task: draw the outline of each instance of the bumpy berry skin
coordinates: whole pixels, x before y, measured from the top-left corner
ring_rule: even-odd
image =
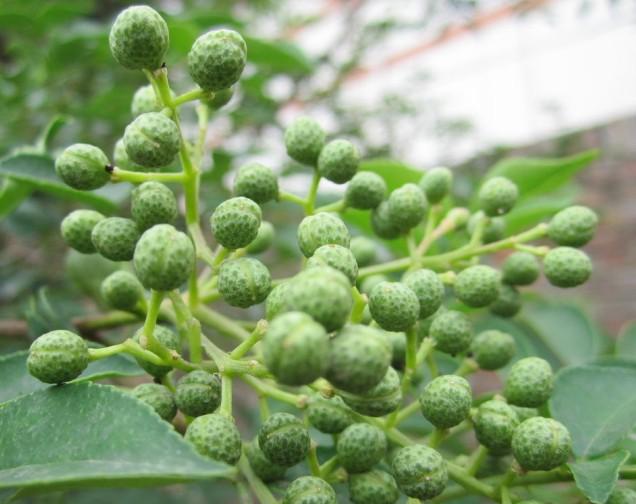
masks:
[[[196,417],[214,412],[220,404],[221,400],[221,380],[219,374],[212,374],[202,370],[194,370],[181,378],[176,388],[175,398],[177,407],[185,414],[189,416]]]
[[[30,374],[39,380],[45,383],[57,384],[70,381],[78,377],[87,367],[89,360],[88,346],[81,337],[67,330],[54,330],[40,336],[31,344],[27,361],[27,367]]]
[[[140,301],[144,296],[144,291],[143,287],[137,278],[131,272],[121,270],[113,273],[103,280],[101,287],[101,294],[104,299],[112,308],[125,311],[131,311],[135,309]]]
[[[504,219],[500,217],[491,217],[487,223],[483,231],[482,238],[483,243],[487,244],[501,239],[504,237],[506,224]],[[481,210],[471,216],[467,224],[467,232],[472,235],[475,230],[478,221],[482,219],[484,214]]]
[[[566,427],[554,419],[539,417],[533,417],[520,424],[515,431],[512,440],[512,449],[514,457],[524,470],[540,470],[547,471],[555,468],[565,463],[571,451],[571,437]]]
[[[406,334],[403,332],[386,332],[386,335],[390,343],[392,351],[392,355],[391,366],[400,370],[404,368],[406,355]]]
[[[369,306],[372,317],[383,329],[390,331],[403,331],[413,326],[419,317],[420,309],[419,302],[415,292],[402,283],[396,282],[384,282],[374,287],[369,296]]]
[[[427,318],[438,310],[442,303],[445,291],[443,282],[439,277],[436,272],[428,269],[420,269],[406,275],[402,282],[415,293],[419,302],[419,319]]]
[[[259,163],[250,163],[240,167],[234,180],[233,192],[235,196],[244,196],[260,204],[277,199],[279,191],[277,177],[271,169]]]
[[[486,215],[493,217],[505,214],[509,212],[515,204],[518,197],[518,188],[513,182],[506,178],[497,176],[490,179],[485,182],[480,189],[478,195],[480,205]]]
[[[64,240],[67,245],[81,253],[86,254],[95,253],[95,248],[91,239],[91,234],[93,229],[104,217],[101,213],[91,210],[82,209],[73,211],[64,218],[61,224],[61,233]]]
[[[197,38],[188,54],[188,67],[191,77],[202,89],[210,91],[219,91],[229,88],[239,80],[245,66],[247,58],[247,47],[241,35],[232,30],[221,29],[210,31]]]
[[[378,237],[389,240],[394,239],[401,235],[401,230],[391,218],[389,210],[389,205],[388,201],[383,201],[375,208],[371,214],[371,223],[373,231]]]
[[[217,414],[209,414],[196,417],[188,427],[185,434],[185,439],[192,443],[197,451],[202,455],[221,462],[231,465],[235,465],[241,457],[242,446],[240,434],[233,420],[225,415]]]
[[[437,350],[454,355],[463,352],[468,349],[471,343],[473,333],[471,324],[468,318],[460,312],[449,310],[435,316],[431,324],[429,332],[431,337],[435,340]]]
[[[442,167],[436,167],[426,172],[418,184],[424,193],[428,201],[433,204],[438,203],[450,192],[453,180],[452,172],[448,168]]]
[[[496,370],[501,368],[508,364],[514,355],[516,348],[514,339],[509,334],[496,330],[487,330],[478,334],[474,339],[471,346],[471,350],[473,357],[476,361],[481,369],[490,370]]]
[[[302,476],[293,481],[287,488],[283,499],[282,504],[336,504],[337,500],[335,492],[331,486],[325,480],[311,476]]]
[[[55,169],[58,176],[69,186],[78,190],[95,190],[105,185],[110,179],[110,175],[106,168],[109,164],[108,158],[100,148],[88,144],[78,143],[66,148],[56,160],[55,165]]]
[[[178,128],[174,121],[163,114],[158,112],[148,112],[140,115],[126,127],[123,138],[124,146],[130,160],[144,167],[159,167],[168,165],[173,161],[180,147],[180,137]]]
[[[425,195],[417,185],[412,183],[407,183],[391,193],[388,199],[388,216],[391,222],[399,229],[404,232],[419,224],[425,216],[428,205]]]
[[[607,504],[636,504],[636,491],[629,488],[622,487],[618,487],[614,489],[606,503]]]
[[[190,238],[185,234],[177,230],[169,224],[159,224],[144,232],[138,242],[134,254],[134,265],[137,276],[146,288],[165,291],[175,289],[182,285],[188,278],[194,267],[195,256],[194,247]]]
[[[277,481],[285,478],[286,468],[273,463],[264,455],[258,444],[258,440],[256,437],[252,442],[245,445],[245,453],[252,469],[258,478],[267,483]]]
[[[160,15],[153,9],[147,6],[132,6],[121,12],[117,17],[111,29],[109,37],[109,43],[112,54],[119,64],[129,69],[143,69],[154,70],[160,67],[162,63],[169,44],[169,31],[166,23]]]
[[[469,383],[462,377],[454,375],[445,375],[436,378],[425,387],[419,398],[420,404],[424,417],[436,427],[440,429],[447,429],[459,424],[468,417],[472,403],[472,391]]]
[[[289,312],[278,316],[270,324],[262,341],[262,348],[264,363],[280,383],[290,385],[304,385],[312,382],[325,373],[329,359],[329,339],[325,329],[308,315],[298,312]]]
[[[394,478],[387,472],[378,469],[374,469],[367,472],[349,475],[349,499],[355,504],[394,504],[399,498],[399,491]]]
[[[257,236],[261,221],[262,215],[260,207],[253,201],[244,197],[235,197],[222,202],[214,211],[210,219],[213,234],[218,242],[226,248],[233,250],[248,246]]]
[[[288,413],[275,413],[268,418],[260,427],[258,435],[258,441],[262,451],[269,460],[283,467],[291,467],[302,461],[305,457],[309,449],[310,441],[309,433],[300,419]]]
[[[144,231],[157,224],[172,224],[176,220],[178,213],[177,202],[173,192],[166,186],[158,182],[150,181],[141,184],[132,191],[131,204],[131,213],[133,220],[137,223],[139,230]]]
[[[349,325],[342,329],[331,342],[330,361],[326,377],[337,388],[356,394],[361,394],[375,387],[384,377],[388,371],[391,358],[391,349],[387,339],[382,331],[375,328],[359,325]]]
[[[335,396],[331,398],[327,398],[320,396],[315,396],[309,403],[306,411],[309,422],[315,428],[321,432],[329,434],[337,434],[341,432],[354,422],[350,411],[339,396]]]
[[[477,440],[490,451],[493,455],[500,456],[510,453],[512,437],[519,423],[518,416],[511,406],[500,400],[488,400],[481,404],[472,416],[473,423]]]
[[[376,208],[385,198],[387,191],[387,187],[386,183],[382,177],[375,173],[367,171],[362,171],[355,174],[351,179],[347,185],[344,198],[347,206],[354,208],[363,210]]]
[[[508,318],[515,316],[522,308],[521,296],[516,288],[507,284],[501,284],[499,295],[495,302],[491,304],[489,308],[490,312],[498,316]]]
[[[375,262],[376,258],[376,252],[377,246],[375,242],[363,236],[357,236],[350,239],[350,249],[359,267],[365,267]]]
[[[323,212],[313,215],[305,217],[299,225],[297,233],[298,243],[301,251],[305,257],[311,257],[317,249],[323,245],[332,244],[336,244],[348,248],[350,241],[350,235],[346,226],[342,220],[333,214]]]
[[[492,267],[484,265],[474,265],[463,270],[457,275],[453,287],[454,293],[458,299],[468,306],[475,308],[487,306],[493,303],[498,298],[500,290],[500,273]]]
[[[275,231],[273,225],[266,221],[261,221],[257,234],[253,241],[246,247],[248,253],[253,254],[259,254],[265,251],[272,245],[275,235]]]
[[[528,252],[518,251],[509,255],[504,262],[502,268],[502,281],[510,285],[516,285],[523,286],[532,284],[539,277],[540,271],[539,263],[534,255]]]
[[[520,406],[527,407],[538,407],[545,403],[551,395],[553,387],[553,373],[550,365],[546,360],[536,357],[527,357],[516,362],[511,368],[506,380],[504,390],[504,394],[509,403]]]
[[[163,419],[169,422],[173,420],[177,412],[177,409],[173,395],[167,388],[162,385],[153,383],[146,383],[136,386],[132,391],[133,396],[152,407],[155,412]]]
[[[144,172],[154,172],[160,170],[157,168],[144,167],[132,161],[129,157],[124,145],[123,138],[120,138],[116,143],[114,147],[113,158],[114,163],[118,168],[129,171]]]
[[[591,261],[585,253],[577,249],[568,247],[558,247],[549,251],[543,259],[543,267],[545,276],[552,285],[563,288],[570,288],[575,287],[584,283],[588,280],[592,273],[593,266]]]
[[[364,423],[354,423],[345,429],[338,438],[337,443],[337,454],[340,462],[349,473],[359,473],[368,471],[384,458],[387,448],[387,442],[386,437],[383,431],[377,427]]]
[[[354,284],[358,274],[358,265],[355,257],[353,253],[349,248],[334,244],[323,245],[317,249],[307,262],[307,267],[323,266],[328,266],[341,272],[348,278],[352,285]]]
[[[135,222],[129,219],[118,217],[109,217],[98,222],[93,229],[91,235],[91,239],[96,250],[104,257],[113,261],[127,261],[132,260],[136,245],[140,237],[140,232]]]
[[[177,352],[180,350],[180,343],[178,335],[171,330],[163,326],[157,325],[153,333],[155,338],[164,346],[169,350]],[[154,364],[142,359],[136,359],[139,366],[149,374],[156,378],[160,378],[166,375],[172,368],[168,366],[163,366]],[[146,346],[146,339],[143,333],[143,328],[141,328],[133,335],[133,340],[140,344],[145,348]]]
[[[595,212],[587,207],[578,205],[566,208],[557,213],[551,220],[549,224],[548,233],[549,237],[556,243],[561,246],[580,247],[588,243],[594,237],[598,223],[598,217]]]
[[[254,258],[244,257],[223,262],[219,270],[218,283],[218,289],[224,300],[232,306],[244,308],[258,304],[265,300],[271,289],[271,277],[268,269],[263,263]]]
[[[316,166],[319,155],[325,143],[326,134],[319,124],[314,120],[308,117],[299,117],[293,121],[285,131],[284,136],[284,141],[288,155],[293,159],[303,164]]]
[[[346,323],[353,304],[351,289],[348,279],[341,272],[329,267],[314,267],[303,271],[290,281],[288,289],[284,292],[283,311],[297,311],[306,313],[323,326],[329,332],[339,329]]]
[[[360,283],[359,288],[360,292],[369,295],[375,286],[379,284],[390,280],[386,275],[380,274],[371,275],[363,279]]]
[[[282,282],[274,287],[266,298],[265,307],[265,315],[266,319],[271,321],[273,318],[287,310],[287,302],[289,298],[288,292],[291,282]]]
[[[321,176],[337,184],[341,184],[351,180],[358,170],[359,162],[359,155],[357,149],[351,142],[342,139],[338,139],[330,142],[325,145],[320,152],[317,163],[317,169]]]
[[[441,455],[435,450],[426,446],[415,444],[399,449],[392,458],[392,471],[399,488],[408,496],[423,500],[432,498],[442,493],[447,485],[448,475],[445,462]]]
[[[220,109],[230,102],[234,94],[234,89],[230,87],[225,89],[219,90],[214,93],[214,97],[212,99],[202,100],[205,104],[213,110],[218,110]]]
[[[153,112],[158,112],[162,109],[162,105],[155,92],[151,84],[140,87],[134,94],[131,105],[131,111],[134,118],[144,113]]]
[[[402,394],[399,375],[392,367],[389,367],[386,374],[379,383],[369,390],[357,395],[350,394],[346,392],[341,392],[341,396],[347,405],[356,412],[367,416],[378,417],[386,415],[396,410],[402,402]]]

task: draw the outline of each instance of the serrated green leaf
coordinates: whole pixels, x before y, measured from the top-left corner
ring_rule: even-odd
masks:
[[[0,488],[18,488],[44,490],[88,486],[133,486],[188,481],[224,476],[229,466],[202,457],[178,434],[148,406],[125,393],[108,386],[83,383],[50,387],[0,405],[0,430],[3,434],[3,441],[0,445]]]
[[[307,74],[314,70],[314,64],[309,58],[298,46],[287,41],[277,40],[269,40],[248,36],[243,34],[248,49],[247,54],[248,60],[261,67],[264,67],[275,72],[283,72],[293,74]]]
[[[617,481],[620,467],[629,458],[629,453],[625,450],[620,450],[616,452],[594,460],[582,460],[570,463],[568,465],[572,472],[577,486],[589,500],[592,504],[604,504],[613,490]]]
[[[616,354],[621,357],[632,357],[636,358],[636,321],[630,321],[621,328],[616,343]]]

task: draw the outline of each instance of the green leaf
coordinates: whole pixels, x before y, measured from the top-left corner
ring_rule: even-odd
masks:
[[[105,213],[112,213],[117,210],[117,206],[107,199],[88,192],[74,190],[62,183],[58,178],[55,172],[53,159],[48,155],[25,154],[18,154],[0,159],[0,176],[4,176],[30,186],[34,190],[38,190],[49,193],[64,199],[77,201],[91,206]]]
[[[18,208],[23,201],[31,195],[33,189],[29,184],[17,181],[9,178],[5,178],[2,184],[2,188],[0,191],[0,219],[8,215]]]
[[[613,490],[617,481],[620,467],[629,458],[629,453],[625,450],[620,450],[616,452],[594,460],[583,460],[567,464],[573,473],[577,486],[589,500],[592,504],[604,504]]]
[[[636,321],[630,321],[621,328],[616,343],[616,348],[615,353],[622,357],[636,357]]]
[[[556,194],[549,197],[526,199],[517,204],[511,212],[505,216],[506,226],[506,235],[513,235],[530,228],[543,221],[547,220],[562,209],[573,204],[574,198],[572,194],[556,195]]]
[[[28,351],[22,351],[11,354],[0,356],[0,382],[2,386],[0,390],[0,403],[48,387],[49,386],[32,377],[28,372],[26,365]],[[82,382],[114,377],[133,376],[139,376],[145,373],[134,360],[124,355],[115,355],[110,357],[89,363],[87,369],[73,382]]]
[[[104,486],[158,484],[195,480],[223,476],[227,471],[227,466],[202,457],[148,406],[126,393],[107,386],[84,383],[51,387],[0,405],[0,430],[3,441],[0,447],[0,488],[22,488],[39,490],[100,485]]]
[[[315,65],[304,52],[296,45],[286,41],[278,40],[267,40],[248,36],[243,34],[248,49],[247,54],[248,60],[261,67],[269,69],[275,72],[281,72],[295,74],[307,74],[313,71]]]
[[[57,115],[50,120],[41,133],[36,143],[36,147],[40,152],[45,153],[50,148],[50,144],[60,130],[69,120],[69,116]]]
[[[364,160],[360,164],[359,170],[370,171],[374,172],[383,177],[387,184],[389,192],[407,183],[418,183],[422,177],[423,172],[398,161],[382,158]]]
[[[612,366],[606,361],[604,365],[588,364],[564,369],[557,374],[553,394],[549,402],[549,406],[552,416],[563,423],[570,431],[573,441],[573,451],[577,456],[590,457],[605,454],[615,446],[629,433],[636,422],[636,397],[634,393],[636,386],[636,369],[620,365]]]

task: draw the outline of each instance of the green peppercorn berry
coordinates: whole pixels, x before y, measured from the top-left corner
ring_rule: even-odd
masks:
[[[348,278],[353,286],[358,274],[358,265],[353,253],[349,248],[334,244],[323,245],[316,249],[314,253],[306,263],[307,267],[328,266],[341,272]]]
[[[386,275],[380,274],[371,275],[363,279],[360,283],[359,289],[361,293],[369,295],[375,286],[381,283],[389,281],[389,279]]]
[[[347,325],[331,341],[329,366],[325,377],[337,388],[355,394],[360,394],[370,390],[383,380],[388,370],[391,359],[391,349],[388,341],[383,331],[375,328],[361,325]]]
[[[234,89],[231,87],[224,89],[214,92],[214,96],[210,99],[202,99],[202,102],[210,108],[215,111],[220,109],[230,102],[234,94]]]
[[[193,80],[203,89],[207,91],[219,91],[229,88],[239,80],[247,61],[247,47],[243,38],[236,31],[224,29],[210,31],[197,38],[188,54],[188,70]]]
[[[400,405],[402,401],[402,394],[400,380],[398,373],[391,367],[389,367],[386,374],[379,383],[372,388],[364,392],[355,395],[342,391],[341,395],[346,404],[357,413],[372,417],[378,417],[386,415],[396,410]]]
[[[342,184],[350,180],[357,172],[360,160],[358,152],[356,148],[351,142],[341,139],[337,139],[328,143],[321,149],[317,163],[317,168],[320,175],[328,180],[338,184]]]
[[[115,166],[123,170],[139,172],[155,172],[160,170],[160,168],[154,168],[144,167],[135,163],[129,158],[124,145],[123,138],[120,138],[116,143],[114,147],[113,158]]]
[[[267,483],[284,479],[287,468],[273,463],[264,455],[258,444],[258,438],[255,438],[252,442],[245,445],[245,453],[249,463],[256,476],[264,482]]]
[[[32,376],[45,383],[57,384],[70,381],[78,377],[86,368],[89,362],[89,355],[87,343],[79,336],[67,330],[54,330],[40,336],[31,344],[27,361],[27,369]]]
[[[496,370],[501,368],[508,364],[514,355],[516,350],[514,339],[508,334],[498,330],[487,330],[478,334],[474,339],[471,346],[471,353],[481,369],[490,370]]]
[[[440,429],[447,429],[457,425],[467,418],[472,404],[472,392],[469,382],[462,377],[454,375],[444,375],[436,378],[425,387],[419,398],[421,409],[424,416],[431,424]]]
[[[61,233],[64,240],[67,245],[81,253],[86,254],[95,253],[95,248],[91,239],[92,230],[104,217],[101,213],[91,210],[82,209],[73,211],[64,218],[61,224]]]
[[[130,160],[144,167],[160,167],[170,164],[179,150],[181,140],[178,128],[174,121],[160,112],[149,112],[140,115],[131,123],[125,129],[123,140],[126,152]]]
[[[113,273],[103,280],[101,286],[101,293],[103,298],[109,306],[115,309],[126,311],[133,311],[138,308],[139,302],[144,298],[144,291],[143,287],[135,275],[127,271],[121,270]]]
[[[349,207],[363,210],[376,208],[385,198],[387,191],[387,187],[386,183],[382,177],[374,172],[364,171],[355,174],[348,183],[345,192],[344,198],[347,206]]]
[[[244,308],[258,304],[265,300],[271,289],[271,277],[269,271],[265,265],[257,259],[249,257],[244,257],[223,262],[219,270],[218,281],[218,289],[224,300],[232,306]]]
[[[391,218],[390,214],[388,201],[383,201],[371,212],[371,225],[374,232],[380,238],[389,240],[394,239],[400,236],[401,232],[400,228],[397,225]]]
[[[426,318],[435,313],[441,305],[445,294],[444,284],[435,271],[427,269],[419,269],[404,276],[403,283],[415,293],[418,299],[420,308],[419,315],[420,319]]]
[[[308,216],[303,219],[298,227],[297,236],[300,249],[305,257],[311,257],[320,246],[330,244],[336,244],[349,248],[350,238],[349,232],[343,221],[338,217],[330,213],[323,212],[314,215]]]
[[[453,290],[456,297],[468,306],[476,308],[487,306],[496,301],[499,296],[500,290],[500,282],[501,276],[499,272],[490,266],[482,265],[474,265],[463,270],[457,275],[453,286]]]
[[[190,442],[201,455],[205,456],[217,461],[223,462],[230,465],[235,465],[241,457],[242,450],[242,446],[240,434],[232,418],[221,414],[208,414],[197,417],[193,420],[188,427],[185,434],[185,439]]]
[[[95,190],[105,185],[110,179],[110,175],[107,169],[109,162],[108,158],[101,149],[92,145],[80,143],[76,143],[66,148],[56,160],[55,165],[55,169],[58,176],[69,186],[78,190]]]
[[[415,444],[398,449],[392,459],[392,471],[398,486],[406,496],[424,500],[435,497],[443,492],[448,480],[448,475],[445,461],[437,451],[424,445]]]
[[[521,296],[516,288],[507,284],[501,284],[499,295],[495,302],[490,305],[489,309],[492,314],[506,318],[514,317],[522,308]]]
[[[502,266],[503,282],[510,285],[516,285],[523,286],[532,284],[539,277],[540,271],[539,263],[534,255],[528,252],[519,251],[511,254],[507,257]]]
[[[354,422],[351,413],[340,396],[335,396],[331,398],[326,398],[318,395],[311,399],[306,410],[308,419],[310,424],[319,431],[328,434],[337,434],[341,432]]]
[[[177,230],[169,224],[158,224],[144,232],[138,242],[134,254],[134,265],[137,276],[146,288],[163,291],[173,290],[181,286],[189,277],[194,267],[195,257],[194,247],[190,238],[185,234]]]
[[[262,342],[262,348],[264,363],[280,383],[288,385],[305,385],[311,383],[324,374],[328,365],[329,355],[329,339],[325,329],[308,315],[298,312],[289,312],[278,316],[270,323]]]
[[[406,334],[403,332],[391,332],[387,331],[386,335],[391,346],[392,352],[391,366],[396,369],[403,369],[405,364],[406,352]]]
[[[377,427],[364,423],[354,423],[346,428],[338,437],[336,449],[339,461],[348,473],[360,473],[368,471],[383,459],[386,453],[387,447],[387,442],[386,437],[383,431]]]
[[[636,504],[636,491],[629,488],[623,487],[616,487],[611,493],[609,498],[606,502],[606,504]]]
[[[253,241],[246,247],[247,252],[251,254],[259,254],[267,250],[273,243],[275,235],[275,231],[273,225],[266,221],[261,221],[257,234]]]
[[[478,442],[486,447],[493,455],[498,456],[505,455],[509,453],[511,449],[511,443],[515,430],[519,424],[519,421],[516,413],[511,406],[500,400],[493,399],[485,402],[480,405],[472,416],[472,420]]]
[[[235,196],[243,196],[248,198],[259,204],[265,203],[269,201],[277,199],[279,191],[277,177],[270,168],[258,163],[253,162],[240,167],[234,180],[233,192]]]
[[[503,238],[505,234],[505,228],[506,226],[505,219],[500,217],[490,217],[488,220],[483,230],[481,241],[485,244],[491,243],[499,240]],[[470,216],[467,225],[467,232],[471,235],[475,232],[476,226],[479,221],[484,218],[484,213],[480,211]]]
[[[361,267],[367,266],[375,262],[376,258],[377,247],[376,243],[372,240],[363,236],[357,236],[350,239],[350,249],[355,259],[358,266]]]
[[[442,167],[437,167],[427,171],[420,181],[419,186],[424,193],[428,201],[433,204],[439,203],[450,191],[453,180],[452,172],[448,168]]]
[[[141,87],[134,93],[131,105],[131,111],[134,118],[144,113],[153,112],[159,112],[163,108],[162,104],[155,91],[152,85],[149,84]]]
[[[224,247],[233,250],[247,246],[256,238],[260,226],[262,215],[260,207],[253,201],[244,197],[235,197],[222,202],[214,211],[210,219],[213,234],[218,242]]]
[[[160,68],[169,45],[169,33],[167,24],[161,16],[153,9],[147,6],[132,6],[121,12],[117,17],[111,29],[109,36],[109,43],[112,54],[119,64],[128,69],[143,69],[154,70]]]
[[[294,120],[285,131],[284,136],[284,141],[288,155],[293,159],[303,164],[316,166],[319,155],[325,143],[326,136],[321,126],[314,120],[308,117],[301,117]]]
[[[513,364],[507,377],[504,389],[504,394],[509,403],[520,406],[527,407],[538,407],[545,403],[551,395],[553,387],[553,373],[550,365],[546,360],[536,357],[528,357],[518,361]]]
[[[146,383],[136,386],[132,391],[133,397],[147,404],[164,420],[171,422],[177,413],[177,409],[173,395],[167,388],[162,385],[153,383]]]
[[[266,299],[265,306],[265,311],[266,319],[270,321],[279,314],[287,310],[287,304],[289,297],[288,293],[291,282],[283,282],[275,286],[270,292]]]
[[[388,218],[400,231],[405,232],[417,225],[422,221],[426,214],[428,206],[425,195],[417,185],[412,183],[408,183],[396,189],[389,195],[388,202]]]
[[[171,330],[163,326],[157,325],[152,333],[158,342],[169,350],[177,352],[180,350],[180,343],[178,335]],[[137,364],[149,374],[156,378],[161,378],[171,371],[172,367],[154,364],[138,357]],[[134,335],[132,339],[143,347],[147,349],[147,339],[144,334],[143,328],[139,328]]]
[[[180,379],[176,388],[175,398],[177,407],[185,414],[189,416],[196,417],[214,412],[219,407],[221,400],[221,380],[219,374],[214,374],[201,370],[194,370],[184,376]]]
[[[416,293],[403,283],[397,282],[384,282],[374,287],[369,296],[369,306],[372,317],[383,329],[390,331],[403,331],[408,329],[413,326],[419,317],[420,309],[419,303]]]
[[[519,193],[518,189],[515,183],[505,177],[497,176],[491,178],[484,183],[480,189],[478,195],[480,205],[486,215],[492,217],[502,215],[508,213],[513,207],[517,200]]]
[[[262,424],[259,430],[258,437],[259,446],[267,458],[274,463],[284,467],[290,467],[296,465],[304,459],[310,447],[310,439],[308,431],[300,419],[288,413],[275,413],[268,418]]]
[[[547,471],[555,468],[565,463],[570,455],[572,444],[570,433],[564,425],[551,418],[535,417],[524,421],[516,428],[512,440],[512,449],[514,457],[524,470],[538,470]]]
[[[566,247],[558,247],[549,251],[543,259],[543,268],[545,276],[552,285],[563,288],[571,288],[585,283],[591,275],[593,267],[590,259],[584,252],[574,248]]]
[[[467,316],[460,312],[449,310],[436,315],[433,319],[429,331],[430,336],[435,340],[437,350],[453,355],[466,351],[470,346],[473,334],[471,324]]]
[[[131,206],[131,214],[139,229],[143,231],[157,224],[172,224],[176,220],[178,213],[177,202],[173,192],[166,186],[158,182],[150,181],[141,184],[132,191]]]
[[[287,488],[283,499],[282,504],[336,504],[337,500],[335,492],[331,486],[325,480],[311,476],[302,476],[293,481]]]
[[[96,250],[104,257],[113,261],[127,261],[132,260],[136,245],[140,237],[140,232],[135,222],[129,219],[118,217],[110,217],[100,220],[94,227],[91,234],[92,242]]]
[[[549,224],[548,233],[549,237],[556,243],[561,246],[580,247],[588,243],[594,237],[598,223],[598,217],[596,213],[588,207],[575,205],[564,209],[557,213],[551,220]]]
[[[399,498],[399,491],[394,478],[387,472],[377,469],[373,469],[367,472],[349,475],[348,481],[349,485],[349,498],[353,504],[394,504]]]

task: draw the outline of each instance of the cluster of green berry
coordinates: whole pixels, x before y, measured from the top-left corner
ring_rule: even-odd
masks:
[[[285,478],[287,469],[308,459],[312,475],[295,479],[285,488],[284,504],[336,503],[333,483],[347,481],[352,503],[393,504],[404,494],[413,499],[431,499],[443,493],[449,480],[496,499],[510,477],[497,488],[475,480],[479,456],[466,465],[446,460],[438,446],[453,429],[471,426],[484,454],[514,457],[513,471],[549,471],[567,462],[572,441],[565,426],[546,415],[545,405],[552,391],[553,375],[549,363],[537,357],[520,358],[509,367],[501,393],[488,400],[476,400],[466,375],[479,369],[493,371],[508,367],[515,355],[515,339],[502,331],[486,330],[474,336],[471,309],[488,308],[497,316],[512,317],[522,308],[518,287],[533,284],[542,272],[552,285],[571,288],[587,281],[592,269],[589,257],[579,249],[594,236],[597,215],[587,207],[573,206],[521,235],[506,237],[502,217],[513,209],[520,192],[514,182],[504,177],[488,178],[478,191],[478,212],[452,206],[452,172],[444,167],[427,171],[419,183],[407,183],[389,192],[384,178],[370,171],[360,171],[360,157],[354,144],[344,139],[330,140],[318,122],[304,116],[295,120],[283,134],[287,152],[293,160],[313,168],[313,181],[306,199],[283,191],[273,170],[259,163],[247,163],[236,172],[232,197],[217,206],[210,217],[210,230],[218,246],[214,252],[208,246],[199,222],[198,193],[202,144],[191,145],[182,135],[177,107],[197,99],[204,129],[208,112],[227,104],[246,63],[247,48],[242,36],[231,30],[212,30],[196,40],[188,56],[188,70],[198,88],[178,96],[171,91],[162,62],[169,45],[168,27],[159,14],[149,7],[137,6],[124,10],[115,21],[109,39],[113,56],[123,67],[143,70],[151,83],[135,92],[131,109],[135,117],[114,149],[114,165],[95,145],[75,144],[58,156],[55,170],[73,189],[93,190],[110,181],[136,183],[131,195],[130,218],[108,217],[91,210],[75,210],[63,220],[60,232],[68,245],[79,252],[133,265],[111,274],[102,284],[103,298],[115,309],[135,313],[144,324],[130,339],[109,348],[89,348],[81,337],[64,329],[44,334],[33,343],[28,358],[29,373],[45,383],[67,383],[81,374],[91,361],[121,352],[132,354],[155,382],[139,385],[131,393],[168,422],[181,410],[187,424],[185,438],[204,456],[241,468],[266,483]],[[304,259],[301,271],[289,278],[273,280],[268,267],[255,256],[273,244],[275,227],[263,220],[263,205],[281,200],[299,204],[306,214],[298,226],[297,242]],[[244,445],[232,415],[232,382],[237,378],[254,388],[262,399],[263,422],[255,439]],[[350,208],[367,211],[377,239],[407,239],[410,256],[378,264],[378,241],[362,236],[352,237],[342,216]],[[265,303],[265,319],[247,329],[207,306],[220,299],[239,309]],[[400,423],[418,410],[434,430],[426,442],[412,440],[398,429]],[[322,178],[346,186],[341,200],[316,209],[316,190]],[[335,457],[320,465],[310,429],[334,436]],[[433,255],[428,250],[437,239],[450,232],[465,233],[468,243],[457,249]],[[232,352],[223,352],[202,331],[202,325],[242,340]],[[438,376],[434,351],[462,358],[455,373]],[[513,248],[500,270],[478,261],[489,252]],[[269,413],[267,397],[304,410],[306,421],[288,412]],[[182,185],[185,204],[185,232],[176,228],[180,205],[168,182]],[[526,245],[548,236],[558,247]],[[253,488],[263,501],[271,501],[266,486]],[[165,171],[178,154],[183,171]],[[422,383],[423,367],[429,368],[430,381]]]

